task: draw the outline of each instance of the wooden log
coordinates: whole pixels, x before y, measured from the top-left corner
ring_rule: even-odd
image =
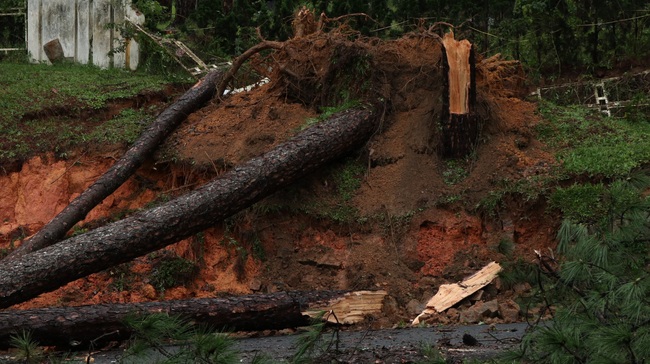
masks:
[[[5,308],[30,299],[42,293],[50,291],[79,278],[131,260],[191,236],[210,227],[329,162],[341,157],[364,143],[377,128],[377,115],[382,115],[363,108],[357,108],[341,112],[299,134],[265,154],[235,168],[194,191],[151,209],[134,214],[127,218],[68,239],[51,246],[15,259],[0,261],[0,308]]]
[[[337,291],[324,291],[304,292],[295,291],[217,298],[209,298],[140,303],[104,304],[69,307],[57,307],[23,310],[8,310],[0,311],[0,348],[8,345],[10,336],[23,330],[29,330],[33,338],[41,345],[47,345],[87,347],[92,344],[96,346],[109,341],[121,341],[129,338],[133,331],[124,322],[128,316],[162,313],[180,317],[198,324],[206,325],[215,330],[224,331],[254,331],[289,328],[310,325],[310,317],[302,311],[314,312],[318,310],[333,310],[336,316],[344,317],[346,313],[338,307],[352,297],[382,297],[387,294],[382,291],[374,294],[370,291],[357,292]],[[376,314],[382,310],[380,306],[365,313]]]
[[[94,183],[76,198],[47,224],[33,236],[8,255],[5,259],[13,259],[54,244],[64,237],[68,230],[78,222],[84,219],[89,212],[124,183],[154,152],[157,148],[177,127],[188,115],[202,107],[215,95],[217,87],[224,75],[224,71],[218,70],[212,72],[207,75],[170,106],[164,110],[120,159],[111,167]]]

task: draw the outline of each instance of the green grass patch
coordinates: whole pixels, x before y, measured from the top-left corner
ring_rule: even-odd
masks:
[[[321,114],[317,117],[307,118],[304,124],[300,127],[300,131],[304,130],[313,126],[321,122],[326,120],[331,117],[335,114],[352,108],[360,105],[360,102],[356,100],[346,100],[346,101],[337,106],[326,106],[321,108]]]
[[[116,69],[103,70],[96,67],[67,64],[51,66],[42,64],[0,63],[0,162],[25,159],[34,154],[48,151],[63,154],[66,150],[82,143],[116,143],[120,142],[129,143],[135,140],[144,126],[154,118],[148,113],[155,110],[138,110],[126,109],[114,118],[105,122],[100,116],[101,112],[108,109],[111,101],[132,98],[138,95],[163,91],[172,81],[166,78]]]
[[[138,138],[145,127],[153,121],[154,117],[147,114],[145,110],[128,109],[124,109],[112,119],[103,123],[102,127],[94,130],[88,135],[89,141],[104,143],[118,143],[123,142],[131,144]]]
[[[103,108],[109,100],[134,97],[140,93],[162,90],[169,80],[159,76],[154,76],[117,69],[111,69],[103,70],[95,67],[67,64],[52,66],[37,64],[18,64],[0,63],[0,107],[0,118],[4,119],[19,117],[28,113],[56,107],[64,107],[71,109]]]
[[[607,212],[605,205],[603,200],[607,189],[604,185],[600,184],[575,184],[569,187],[556,189],[550,196],[550,207],[558,209],[562,212],[563,217],[575,222],[591,222],[603,215]]]
[[[155,286],[158,291],[163,291],[166,289],[182,285],[191,282],[197,275],[199,271],[199,268],[197,264],[189,260],[176,256],[164,256],[155,263],[154,263],[150,277],[151,283]]]
[[[444,161],[443,173],[443,179],[446,185],[454,185],[463,181],[469,174],[468,161],[455,159],[452,159]]]
[[[539,109],[548,121],[537,126],[538,138],[557,151],[557,158],[561,161],[566,172],[573,175],[581,175],[610,177],[625,176],[635,169],[650,161],[650,145],[647,141],[647,137],[650,133],[650,125],[647,121],[636,118],[632,121],[614,117],[605,117],[602,113],[579,106],[562,107],[543,102]]]

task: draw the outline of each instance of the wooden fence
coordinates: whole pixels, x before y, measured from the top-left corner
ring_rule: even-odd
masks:
[[[32,60],[36,62],[50,62],[42,47],[49,42],[58,39],[62,49],[65,59],[83,64],[91,63],[103,68],[114,67],[136,69],[139,59],[139,46],[133,39],[123,39],[118,29],[110,25],[117,24],[123,24],[127,19],[134,23],[143,24],[144,16],[138,13],[131,7],[130,0],[27,0],[27,49]]]

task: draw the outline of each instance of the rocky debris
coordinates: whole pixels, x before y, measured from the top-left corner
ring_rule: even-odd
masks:
[[[498,311],[499,309],[498,302],[496,299],[487,302],[479,301],[469,308],[465,310],[460,313],[460,319],[461,323],[477,323],[482,321],[486,318],[494,318],[498,316]]]

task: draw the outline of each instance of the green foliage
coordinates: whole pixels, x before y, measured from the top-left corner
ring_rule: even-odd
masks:
[[[336,339],[333,337],[329,340],[327,340],[323,337],[326,332],[326,321],[323,319],[327,313],[323,311],[312,318],[312,324],[298,337],[296,345],[296,351],[291,361],[292,364],[309,363],[315,362],[314,358],[325,353],[331,346],[334,340],[338,340],[337,330],[335,333]]]
[[[308,118],[305,123],[300,129],[301,131],[306,129],[321,122],[326,120],[331,117],[335,114],[349,109],[358,106],[359,102],[355,100],[349,100],[349,99],[337,106],[326,106],[321,108],[321,112],[318,117],[314,118]]]
[[[506,261],[502,263],[503,269],[499,274],[502,284],[507,288],[511,288],[517,284],[522,283],[528,283],[535,287],[541,282],[547,282],[543,276],[540,276],[536,265],[528,261],[519,258],[514,261]]]
[[[525,338],[519,351],[512,355],[530,362],[547,363],[599,362],[616,363],[643,363],[650,354],[650,240],[650,200],[641,194],[649,187],[648,179],[631,176],[623,180],[617,180],[608,187],[601,202],[603,212],[600,216],[590,217],[590,221],[581,223],[565,219],[558,233],[558,253],[562,254],[559,267],[555,271],[541,270],[546,278],[538,294],[548,306],[558,307],[554,319],[547,324],[539,326]]]
[[[506,200],[509,196],[516,196],[517,200],[529,202],[534,201],[545,196],[554,184],[564,176],[560,173],[550,173],[546,174],[535,175],[515,180],[505,178],[495,182],[494,190],[491,191],[473,207],[477,210],[491,217],[496,217],[501,209],[504,208]]]
[[[126,363],[149,362],[156,353],[164,358],[155,362],[162,363],[196,363],[233,364],[238,362],[238,353],[233,349],[234,342],[228,335],[200,326],[175,316],[170,316],[164,313],[128,317],[125,322],[134,332],[131,339],[130,344],[123,357],[122,361]],[[169,344],[174,344],[175,348],[170,348]]]
[[[118,292],[124,291],[129,289],[133,281],[134,276],[131,270],[131,263],[125,263],[109,269],[108,274],[112,277],[112,281],[110,287],[114,290]]]
[[[152,284],[160,291],[188,283],[194,279],[198,273],[199,269],[196,263],[186,259],[176,256],[163,255],[160,259],[153,264],[153,266],[150,278]]]
[[[333,178],[337,187],[337,191],[343,202],[347,202],[352,198],[355,191],[361,186],[361,182],[365,174],[367,166],[354,160],[350,160],[339,168],[333,172]]]
[[[354,221],[358,215],[358,211],[350,203],[355,191],[360,187],[366,171],[367,166],[363,164],[357,159],[349,158],[344,163],[332,166],[328,179],[328,183],[331,183],[337,192],[333,199],[325,201],[319,201],[314,204],[302,206],[306,211],[322,218],[326,218],[341,223],[348,223]]]
[[[36,341],[33,340],[31,332],[23,330],[19,333],[10,337],[10,345],[17,349],[16,358],[24,363],[30,364],[33,363],[40,363],[45,356],[43,352]]]
[[[450,185],[454,185],[460,182],[466,178],[468,174],[468,170],[467,161],[453,159],[449,159],[444,162],[443,177],[445,184]]]
[[[141,110],[132,109],[128,108],[123,110],[112,119],[104,123],[101,128],[95,129],[88,135],[88,139],[93,142],[104,143],[125,143],[130,144],[136,141],[145,127],[153,121],[154,117]]]
[[[509,238],[507,238],[503,237],[505,238],[500,239],[496,247],[496,251],[505,256],[509,258],[510,258],[515,249],[515,243]]]
[[[650,145],[647,141],[647,136],[650,132],[650,123],[631,122],[627,120],[614,117],[609,118],[596,111],[591,111],[581,106],[561,107],[544,102],[539,109],[549,122],[538,125],[537,129],[540,140],[552,147],[558,149],[557,158],[562,161],[564,169],[568,174],[611,177],[625,176],[635,169],[650,161]]]
[[[419,364],[446,364],[447,361],[440,351],[433,346],[429,344],[422,344],[421,349],[421,353],[424,357],[424,359],[417,362]]]
[[[589,222],[601,217],[606,213],[605,200],[606,187],[601,183],[597,184],[575,184],[569,187],[556,189],[551,195],[549,199],[550,207],[561,211],[564,218],[577,222]]]

